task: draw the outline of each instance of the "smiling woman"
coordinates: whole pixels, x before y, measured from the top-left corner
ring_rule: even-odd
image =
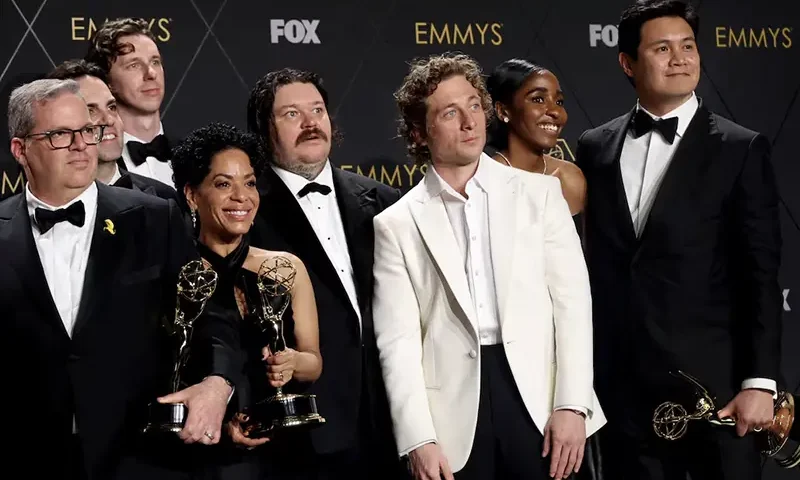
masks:
[[[554,74],[542,67],[521,59],[511,59],[497,66],[486,83],[496,112],[490,131],[489,145],[495,149],[495,160],[513,167],[536,173],[555,176],[560,179],[563,193],[574,216],[583,210],[585,198],[586,182],[580,169],[571,162],[554,158],[546,153],[555,146],[568,117],[564,104],[564,96],[558,80]]]
[[[264,250],[249,246],[249,232],[261,202],[256,183],[262,169],[260,147],[256,137],[225,124],[214,123],[190,133],[173,151],[174,180],[183,204],[189,209],[197,239],[196,246],[201,256],[218,274],[217,287],[210,301],[223,309],[238,314],[245,359],[244,377],[236,380],[240,412],[290,382],[289,389],[297,382],[314,382],[321,373],[322,361],[319,351],[317,310],[313,288],[305,266],[301,260],[290,253]],[[267,339],[259,328],[259,314],[262,310],[260,287],[273,279],[260,276],[261,264],[278,259],[288,261],[296,272],[294,284],[289,293],[291,303],[282,318],[286,349],[273,353],[267,346]],[[248,438],[240,425],[241,415],[236,415],[227,426],[232,442],[252,448],[268,440]],[[242,462],[253,460],[243,457]],[[242,454],[238,450],[231,455]]]

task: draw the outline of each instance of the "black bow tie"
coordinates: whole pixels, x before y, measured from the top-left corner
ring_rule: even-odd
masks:
[[[149,157],[154,157],[158,160],[164,162],[168,161],[171,155],[170,145],[168,139],[162,134],[155,137],[150,143],[143,143],[131,140],[126,143],[132,162],[137,166],[141,165]]]
[[[77,201],[68,207],[55,210],[50,210],[38,207],[35,210],[35,216],[36,224],[41,234],[47,233],[55,224],[64,221],[68,221],[74,225],[79,227],[83,226],[85,219],[85,211],[83,201]]]
[[[331,192],[331,188],[329,186],[323,185],[315,182],[311,182],[306,185],[298,192],[298,196],[302,198],[311,192],[317,192],[327,196]]]
[[[676,135],[678,124],[678,117],[674,117],[656,120],[641,109],[637,109],[636,113],[632,120],[632,130],[635,139],[653,130],[658,131],[667,143],[672,144]]]

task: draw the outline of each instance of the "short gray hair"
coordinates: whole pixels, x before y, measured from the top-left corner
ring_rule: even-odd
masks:
[[[8,107],[8,120],[9,138],[21,138],[30,133],[34,126],[34,107],[65,94],[74,94],[80,96],[80,86],[75,80],[41,79],[20,86],[13,90],[10,96]]]

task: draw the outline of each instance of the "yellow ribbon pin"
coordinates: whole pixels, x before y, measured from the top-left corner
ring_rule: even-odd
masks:
[[[103,230],[108,232],[112,235],[116,234],[115,227],[112,221],[108,219],[104,219],[105,226]]]

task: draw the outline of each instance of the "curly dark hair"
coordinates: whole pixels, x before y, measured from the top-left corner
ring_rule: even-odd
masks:
[[[173,178],[182,207],[188,209],[184,190],[184,186],[196,187],[200,185],[209,173],[212,157],[219,152],[229,149],[239,149],[248,155],[256,177],[259,177],[263,169],[262,155],[259,147],[259,143],[255,136],[230,125],[221,123],[213,123],[195,130],[183,139],[173,148],[171,161],[173,169]]]
[[[436,89],[439,83],[451,77],[462,75],[477,89],[481,98],[481,103],[488,122],[493,118],[491,98],[487,90],[480,65],[471,57],[462,53],[449,52],[415,60],[410,64],[410,69],[399,89],[395,92],[394,97],[400,112],[398,133],[406,140],[408,152],[418,166],[431,160],[428,146],[416,144],[414,132],[425,133],[427,107],[425,101]]]
[[[89,62],[97,64],[108,74],[113,63],[118,57],[132,52],[133,48],[130,43],[119,43],[119,37],[134,35],[143,35],[149,38],[155,43],[157,39],[150,30],[148,22],[141,18],[119,18],[114,20],[106,21],[97,31],[89,43],[89,48],[85,58]]]
[[[85,76],[95,77],[101,80],[105,83],[108,83],[107,76],[107,72],[98,65],[87,61],[83,59],[71,59],[63,62],[48,74],[46,78],[64,80],[71,79],[75,80]]]
[[[273,113],[273,109],[276,93],[280,87],[294,83],[306,83],[311,84],[319,91],[326,109],[329,111],[329,98],[320,76],[313,72],[287,68],[271,72],[259,79],[251,91],[247,106],[247,125],[248,131],[256,136],[261,143],[262,150],[267,161],[273,162],[274,152],[273,142],[276,134]],[[331,138],[332,143],[341,141],[341,134],[329,112],[332,131]]]

